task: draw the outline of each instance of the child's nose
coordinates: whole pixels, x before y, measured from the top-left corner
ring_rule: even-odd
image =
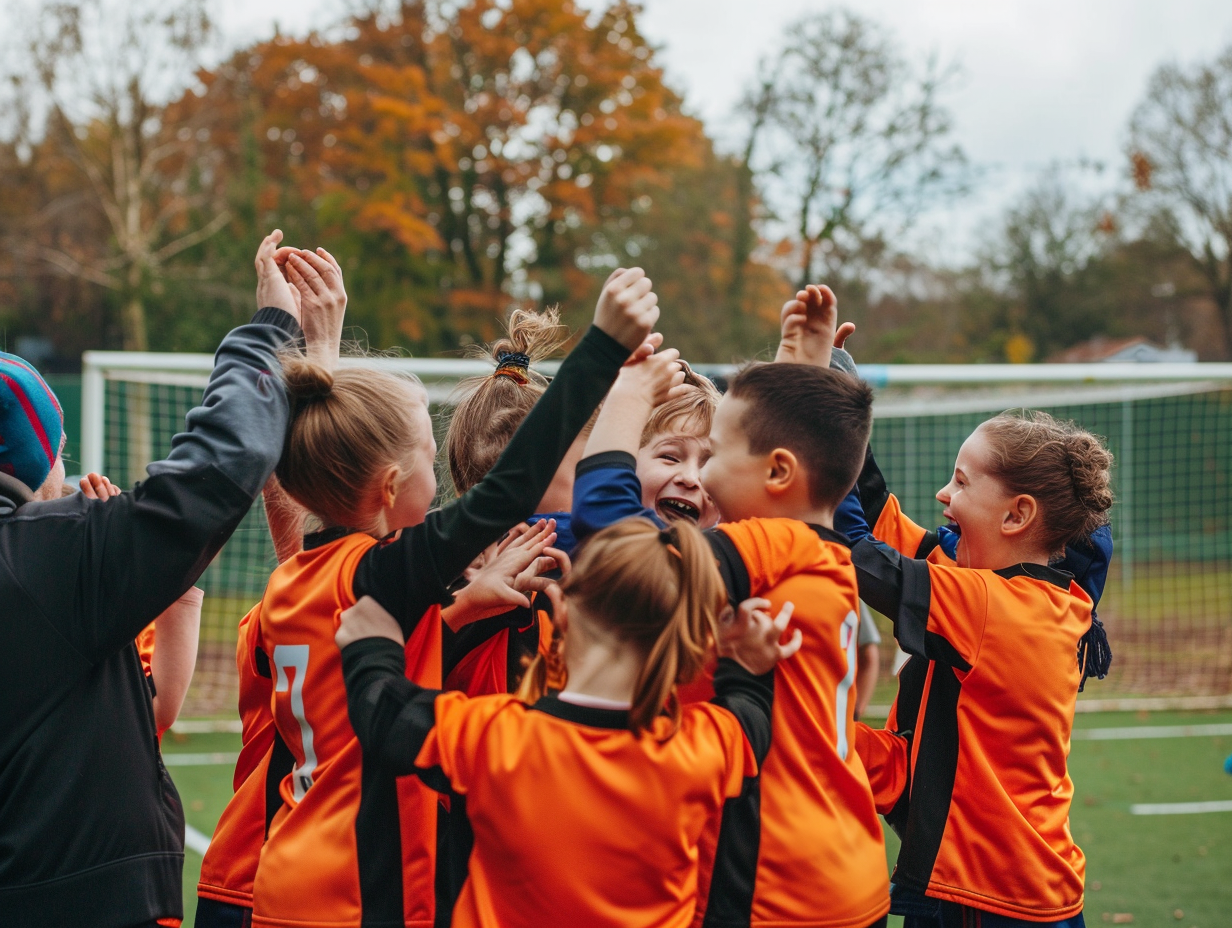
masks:
[[[949,483],[936,492],[935,498],[944,505],[948,505],[951,499],[950,485]]]

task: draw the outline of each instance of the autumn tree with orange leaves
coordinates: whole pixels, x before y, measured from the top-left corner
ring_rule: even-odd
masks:
[[[682,301],[676,328],[685,348],[712,352],[724,275],[730,273],[723,230],[729,229],[734,176],[715,155],[699,121],[683,114],[681,100],[665,85],[651,48],[636,29],[635,8],[620,2],[596,17],[563,0],[516,0],[508,5],[479,0],[443,16],[439,8],[417,2],[356,18],[338,37],[280,38],[240,53],[202,80],[214,98],[222,90],[232,101],[229,176],[235,178],[232,210],[250,237],[275,221],[291,236],[326,242],[343,258],[352,295],[350,317],[376,344],[400,343],[421,351],[447,350],[494,335],[504,311],[514,302],[561,303],[568,317],[581,319],[611,267],[642,262],[669,292],[684,269],[675,260],[656,260],[658,247],[687,238],[706,299]],[[700,194],[692,214],[681,214],[681,202]],[[201,96],[181,100],[185,118]]]

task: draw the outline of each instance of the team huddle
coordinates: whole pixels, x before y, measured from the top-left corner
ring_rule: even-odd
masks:
[[[1070,835],[1067,761],[1076,696],[1088,676],[1104,676],[1110,657],[1095,611],[1109,564],[1110,455],[1097,437],[1042,414],[1001,414],[980,425],[957,451],[952,479],[937,492],[948,525],[929,531],[903,514],[872,453],[872,389],[856,376],[831,290],[810,285],[782,308],[782,337],[774,362],[749,364],[720,389],[662,344],[653,284],[639,268],[613,271],[588,327],[549,381],[535,367],[569,337],[553,312],[516,311],[493,351],[494,373],[466,384],[449,420],[444,452],[457,499],[435,510],[437,447],[425,391],[417,382],[370,367],[339,366],[343,273],[327,252],[284,247],[274,232],[257,252],[259,323],[281,333],[276,358],[289,422],[276,469],[262,491],[279,561],[262,598],[240,622],[237,656],[243,738],[232,797],[213,835],[198,885],[196,926],[708,926],[870,928],[899,913],[910,927],[1082,925],[1085,859]],[[907,660],[884,728],[855,720],[856,649],[861,599],[889,619]],[[155,693],[176,689],[159,681],[160,616],[145,650]],[[95,476],[82,485],[94,506],[113,507],[119,491]],[[880,815],[903,840],[890,878]]]

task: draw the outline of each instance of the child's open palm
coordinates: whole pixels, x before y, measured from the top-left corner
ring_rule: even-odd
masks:
[[[525,593],[545,588],[550,581],[539,575],[559,567],[567,571],[570,562],[564,552],[551,547],[557,537],[555,519],[546,519],[532,526],[520,524],[501,542],[490,547],[466,573],[467,585],[457,592],[454,604],[442,611],[442,616],[451,629],[456,630],[470,623],[507,612],[516,607],[528,607],[531,603]]]

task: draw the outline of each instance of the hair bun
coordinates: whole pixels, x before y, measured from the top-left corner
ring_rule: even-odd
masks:
[[[1106,513],[1112,508],[1114,497],[1111,486],[1112,455],[1093,435],[1080,431],[1073,431],[1065,437],[1065,450],[1069,461],[1073,490],[1076,500],[1088,514],[1084,534],[1088,534],[1108,522]]]
[[[314,363],[303,357],[296,357],[283,360],[283,379],[290,397],[297,402],[304,403],[328,397],[333,390],[334,380],[332,373],[321,365]]]

